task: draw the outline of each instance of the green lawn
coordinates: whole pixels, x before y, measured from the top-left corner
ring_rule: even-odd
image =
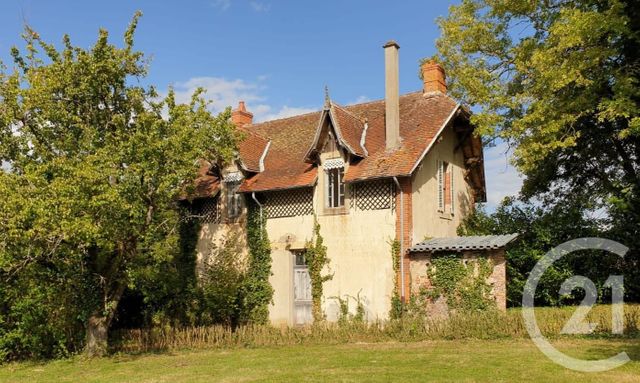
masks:
[[[528,339],[514,340],[492,340],[442,341],[411,343],[346,344],[342,345],[268,347],[263,348],[190,351],[161,354],[123,355],[100,359],[87,360],[80,357],[41,364],[27,363],[8,364],[0,368],[0,381],[7,382],[239,382],[253,381],[274,382],[284,381],[375,382],[401,381],[406,382],[445,381],[496,381],[599,382],[605,381],[626,382],[640,382],[640,343],[636,340],[562,340],[554,342],[556,346],[571,355],[588,359],[609,357],[622,350],[626,351],[633,360],[617,370],[595,374],[573,372],[553,363],[540,353]]]

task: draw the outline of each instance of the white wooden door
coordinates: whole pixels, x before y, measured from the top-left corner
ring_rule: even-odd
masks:
[[[294,323],[297,325],[302,325],[313,321],[311,307],[312,309],[311,283],[308,269],[304,261],[300,261],[300,257],[296,256],[296,263],[293,270],[294,305]]]

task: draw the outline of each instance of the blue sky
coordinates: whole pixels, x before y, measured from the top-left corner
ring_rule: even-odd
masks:
[[[216,111],[243,99],[259,121],[316,110],[322,105],[325,85],[329,87],[332,98],[341,105],[384,98],[384,66],[382,45],[391,38],[400,44],[400,89],[402,93],[419,90],[418,61],[435,53],[435,40],[440,34],[434,19],[446,15],[450,1],[346,1],[202,0],[173,2],[132,0],[91,1],[69,0],[19,0],[0,3],[0,60],[10,65],[9,48],[21,44],[20,36],[25,22],[32,26],[46,41],[59,43],[64,33],[68,33],[76,45],[87,46],[93,43],[100,27],[108,29],[112,40],[121,44],[123,32],[136,10],[144,12],[136,34],[136,48],[146,53],[152,59],[147,82],[163,90],[172,84],[184,101],[197,86],[205,87]],[[508,166],[503,145],[485,151],[490,206],[501,198],[518,190],[520,182],[514,170]]]

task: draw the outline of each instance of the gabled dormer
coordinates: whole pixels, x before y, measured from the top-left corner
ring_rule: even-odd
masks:
[[[343,214],[347,212],[348,191],[344,179],[344,174],[348,171],[349,163],[353,160],[357,160],[367,157],[366,138],[367,124],[366,120],[357,116],[331,101],[326,91],[325,104],[318,122],[313,140],[304,160],[309,163],[315,164],[318,168],[318,186],[323,202],[323,214]]]
[[[358,158],[366,158],[368,154],[366,147],[366,141],[367,121],[363,118],[357,116],[331,101],[327,92],[323,109],[321,112],[319,121],[316,128],[314,138],[309,149],[304,158],[305,162],[318,164],[319,154],[327,150],[333,149],[333,146],[343,154],[344,160],[348,160],[352,156]]]

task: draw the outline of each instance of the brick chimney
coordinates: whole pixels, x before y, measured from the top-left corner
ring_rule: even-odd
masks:
[[[247,112],[244,101],[239,101],[239,105],[236,109],[232,111],[231,119],[234,124],[239,127],[244,125],[251,124],[253,117],[253,113]]]
[[[445,72],[441,65],[432,60],[423,63],[421,67],[421,71],[423,80],[423,93],[434,92],[440,92],[445,94],[447,90]]]
[[[391,40],[384,45],[385,65],[385,113],[386,135],[385,137],[386,149],[392,149],[397,147],[400,143],[399,114],[399,75],[398,52],[400,47],[395,41]]]

